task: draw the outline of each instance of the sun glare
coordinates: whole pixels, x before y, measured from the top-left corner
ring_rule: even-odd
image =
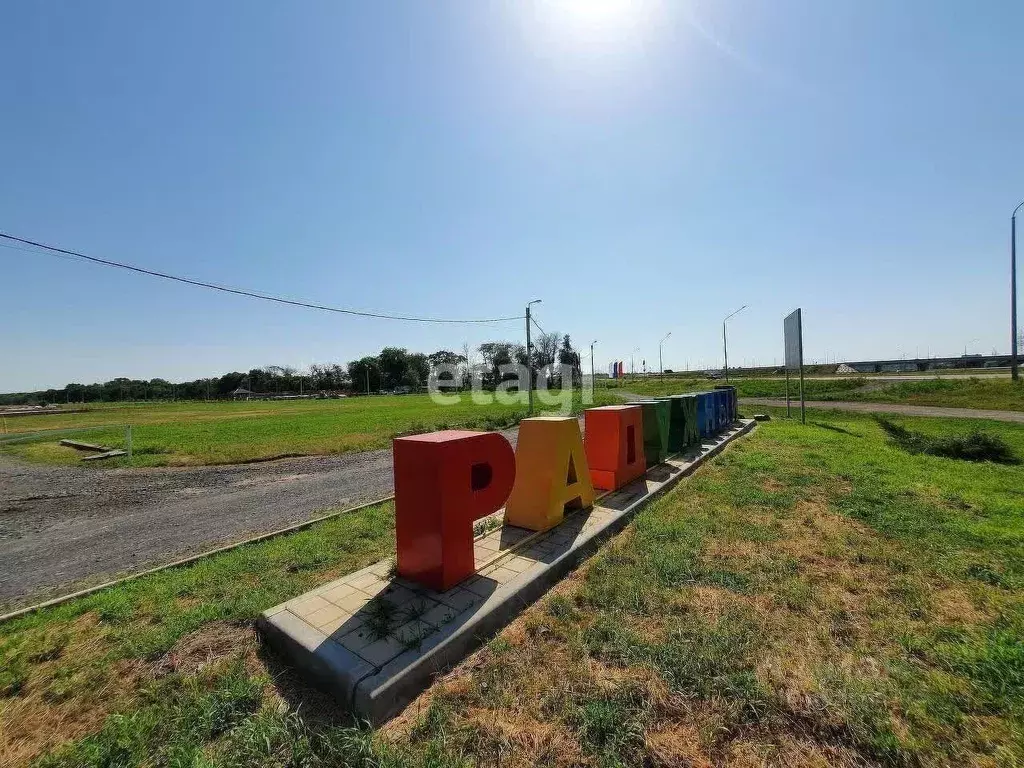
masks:
[[[632,0],[562,0],[561,4],[564,8],[564,12],[571,21],[587,28],[599,29],[611,27],[623,26],[629,22],[632,12],[636,10],[637,3]]]
[[[656,0],[538,0],[535,5],[538,15],[545,18],[555,34],[569,41],[589,45],[596,44],[603,47],[620,45],[635,39],[650,22]]]

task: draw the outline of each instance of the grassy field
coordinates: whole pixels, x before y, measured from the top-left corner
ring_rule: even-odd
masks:
[[[231,402],[184,402],[119,406],[98,406],[83,413],[12,418],[4,420],[7,433],[131,423],[133,436],[134,466],[162,466],[233,463],[301,455],[329,454],[387,447],[395,434],[455,427],[497,429],[512,426],[527,414],[525,407],[497,404],[475,405],[467,394],[459,405],[437,405],[426,395],[360,397],[338,400]],[[59,445],[55,438],[0,447],[0,451],[34,461],[57,464],[78,464],[83,454]],[[120,448],[124,443],[124,429],[119,428],[68,437]],[[610,394],[597,391],[597,403],[619,401]],[[87,464],[106,467],[124,465],[122,459]],[[577,391],[574,400],[576,413],[583,406]]]
[[[713,389],[716,384],[725,384],[721,380],[674,378],[642,378],[617,381],[603,380],[606,391],[614,392],[620,390],[647,396],[661,396],[693,391],[703,391]],[[869,380],[862,378],[827,379],[806,379],[804,390],[806,399],[820,398],[831,395],[839,396],[860,388],[867,384]],[[736,387],[738,397],[785,397],[786,383],[784,379],[748,378],[750,379],[732,379],[729,383]],[[790,385],[791,397],[798,397],[798,381],[794,380]]]
[[[1024,411],[1024,382],[1014,382],[1009,379],[973,379],[938,379],[897,383],[875,390],[849,393],[849,400],[910,404],[916,405]],[[831,394],[823,399],[845,399]]]
[[[1024,382],[1014,382],[1008,378],[933,379],[916,381],[901,381],[895,376],[888,380],[867,379],[862,377],[823,379],[806,379],[804,384],[805,398],[809,400],[878,402],[916,405],[1024,411]],[[670,378],[660,379],[652,378],[620,381],[603,381],[606,390],[612,392],[619,390],[654,396],[709,389],[721,382],[704,379]],[[782,379],[748,378],[731,380],[740,397],[785,398],[786,384]],[[794,380],[790,385],[791,397],[798,397],[798,384]]]
[[[251,623],[259,611],[310,586],[389,555],[392,545],[391,508],[376,507],[0,625],[0,764],[36,762],[44,766],[400,766],[950,765],[1013,766],[1024,757],[1024,467],[980,464],[906,453],[888,442],[875,421],[852,414],[811,411],[807,427],[781,419],[767,423],[640,514],[626,531],[381,731],[353,727],[327,700],[303,686],[257,642]],[[901,419],[903,425],[931,435],[958,433],[977,426],[1002,437],[1024,458],[1024,427],[989,422]]]

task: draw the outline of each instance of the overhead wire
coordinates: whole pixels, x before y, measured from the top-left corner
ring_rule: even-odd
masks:
[[[102,258],[1,232],[0,238],[41,249],[48,254],[66,258],[70,257],[110,267],[118,268],[154,277],[222,292],[288,305],[335,313],[364,317],[410,322],[445,324],[484,324],[521,320],[523,316],[511,316],[479,319],[435,318],[358,310],[326,305],[303,300],[292,299],[208,282],[149,269],[130,264]],[[41,252],[0,243],[1,246],[32,253]]]

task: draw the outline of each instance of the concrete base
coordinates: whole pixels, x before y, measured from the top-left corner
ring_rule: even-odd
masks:
[[[383,561],[297,597],[265,612],[258,623],[266,638],[296,666],[312,684],[331,693],[358,716],[378,725],[398,713],[435,679],[512,620],[597,548],[604,538],[622,529],[638,510],[678,482],[732,440],[752,430],[755,422],[743,419],[688,453],[676,455],[648,470],[645,476],[599,499],[592,508],[568,515],[562,524],[540,534],[507,525],[479,536],[475,543],[478,574],[441,594],[393,575],[393,561]]]

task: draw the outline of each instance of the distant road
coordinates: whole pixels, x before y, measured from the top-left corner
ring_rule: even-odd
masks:
[[[873,413],[890,413],[914,416],[953,418],[984,419],[1008,422],[1024,423],[1024,412],[1013,411],[906,405],[902,404],[865,402],[805,401],[806,407],[817,409],[834,409]],[[766,398],[739,398],[740,404],[779,407],[786,407],[785,399]],[[791,406],[799,409],[799,401],[791,402]]]

